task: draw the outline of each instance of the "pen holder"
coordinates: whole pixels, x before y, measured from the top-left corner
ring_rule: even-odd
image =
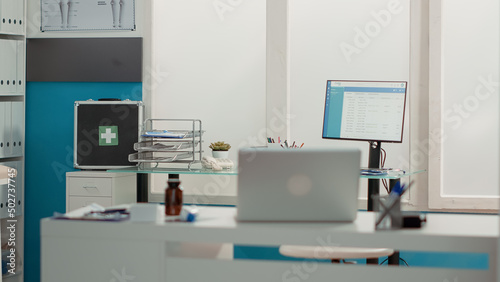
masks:
[[[378,201],[380,210],[377,215],[376,219],[375,228],[379,230],[401,229],[403,226],[403,218],[401,210],[401,197],[392,197],[388,195],[386,196],[379,196],[373,197]]]

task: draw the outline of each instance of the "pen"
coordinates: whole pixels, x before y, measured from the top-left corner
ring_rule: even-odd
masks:
[[[286,139],[284,142],[284,143],[287,148],[289,147]]]
[[[278,143],[281,143],[280,137],[278,135]]]
[[[273,137],[272,139],[272,143],[275,143],[275,141]]]
[[[409,184],[409,185],[405,187],[405,185],[401,186],[398,181],[395,185],[395,186],[389,195],[392,201],[390,205],[384,211],[378,219],[375,225],[376,226],[380,224],[385,216],[387,216],[392,208],[398,203],[397,199],[402,197],[401,196],[411,187],[414,182],[414,180],[412,180]]]
[[[295,146],[295,141],[294,141],[291,147],[294,148]]]
[[[302,147],[304,144],[303,142],[299,148],[303,148]]]

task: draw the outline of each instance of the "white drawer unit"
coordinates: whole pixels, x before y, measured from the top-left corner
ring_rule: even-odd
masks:
[[[66,212],[94,203],[105,207],[136,202],[137,192],[136,173],[112,173],[101,171],[75,171],[66,173]]]

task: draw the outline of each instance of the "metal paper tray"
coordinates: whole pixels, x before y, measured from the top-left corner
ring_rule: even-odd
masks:
[[[149,151],[160,152],[184,150],[188,149],[191,150],[199,144],[199,140],[179,142],[175,142],[163,140],[158,140],[154,139],[156,140],[144,141],[138,142],[134,144],[134,150],[141,152],[144,151]]]
[[[194,131],[180,130],[166,130],[169,132],[164,136],[161,135],[164,130],[160,130],[154,129],[155,130],[150,130],[144,131],[141,133],[141,137],[150,139],[152,138],[159,139],[180,140],[187,138],[200,137],[203,135],[204,131],[198,130]],[[151,132],[149,133],[156,132],[160,135],[156,135],[154,134],[150,135],[146,134],[149,132]],[[172,136],[169,136],[168,133],[172,133]]]
[[[166,163],[189,158],[193,158],[193,152],[152,152],[149,151],[145,152],[141,152],[130,154],[128,159],[131,162],[157,163],[164,162]]]

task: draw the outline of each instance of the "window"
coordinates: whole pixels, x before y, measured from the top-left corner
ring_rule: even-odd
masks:
[[[429,143],[425,145],[429,150],[429,207],[440,209],[498,209],[499,133],[498,99],[499,73],[499,3],[495,0],[488,0],[473,2],[465,0],[443,0],[430,2],[430,70],[429,74],[430,92],[430,131]]]

